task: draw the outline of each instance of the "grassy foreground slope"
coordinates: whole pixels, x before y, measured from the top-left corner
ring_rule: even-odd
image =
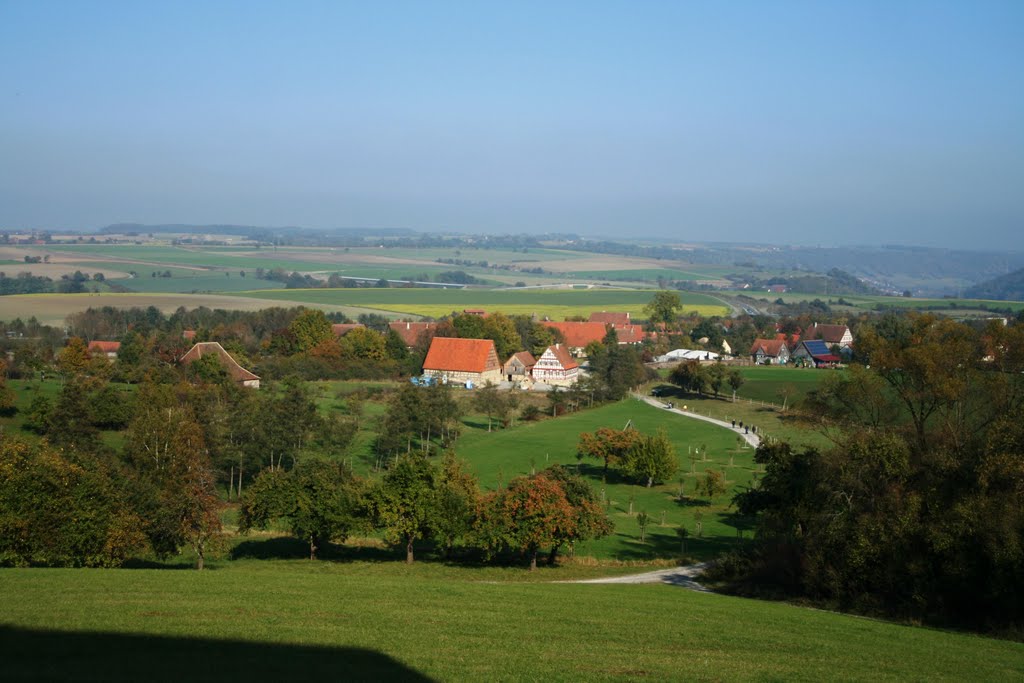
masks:
[[[1024,644],[903,626],[786,605],[697,593],[666,585],[590,585],[505,581],[494,571],[457,578],[445,566],[390,563],[242,561],[204,572],[155,570],[4,570],[0,575],[6,602],[0,621],[0,656],[6,678],[153,680],[415,679],[417,675],[437,680],[679,680],[692,677],[704,680],[1018,680],[1024,672]],[[539,580],[558,579],[557,571],[542,571]]]

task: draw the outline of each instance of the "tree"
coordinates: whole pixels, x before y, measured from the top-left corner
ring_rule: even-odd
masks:
[[[681,543],[681,555],[685,555],[686,551],[686,541],[689,536],[689,532],[687,528],[683,526],[679,526],[676,531]]]
[[[389,356],[387,340],[384,335],[370,328],[354,328],[345,334],[339,341],[343,357],[377,361],[386,360]]]
[[[8,412],[14,407],[15,399],[14,393],[7,384],[7,364],[5,360],[0,359],[0,414]]]
[[[246,534],[251,528],[264,528],[275,519],[285,520],[289,526],[291,533],[309,544],[310,559],[315,561],[319,549],[328,541],[344,541],[359,520],[360,483],[348,468],[340,463],[321,460],[311,460],[288,472],[280,470],[265,470],[254,480],[240,509],[239,531]]]
[[[652,299],[644,308],[645,313],[652,324],[663,323],[667,325],[675,322],[678,313],[682,308],[682,303],[678,293],[664,290],[655,293]]]
[[[123,483],[102,461],[87,454],[59,451],[45,445],[31,445],[14,438],[0,439],[0,564],[63,566],[120,566],[132,553],[145,549],[146,539],[140,531],[143,523],[133,506]]]
[[[520,477],[512,480],[506,489],[490,493],[482,499],[474,528],[478,539],[489,554],[504,548],[525,553],[529,558],[531,571],[536,570],[539,550],[575,532],[576,518],[561,485],[542,473],[529,477]]]
[[[707,370],[697,361],[693,360],[680,363],[672,370],[669,376],[669,381],[678,386],[685,391],[691,393],[696,393],[702,397],[709,378]]]
[[[597,495],[590,484],[581,476],[560,465],[553,465],[541,473],[561,485],[574,516],[573,526],[562,530],[556,536],[552,543],[548,558],[548,566],[554,566],[559,548],[566,543],[573,551],[576,543],[604,537],[612,533],[614,527],[601,505]]]
[[[783,399],[782,411],[786,411],[788,407],[790,399],[798,393],[797,387],[792,383],[786,383],[779,387],[776,394]]]
[[[444,549],[445,556],[450,556],[454,547],[471,532],[473,517],[479,495],[479,489],[476,479],[467,469],[465,463],[450,452],[444,456],[436,481],[436,505],[434,513],[430,518],[431,534]]]
[[[640,532],[640,543],[644,543],[646,529],[650,521],[650,516],[644,511],[642,511],[637,514],[636,518]]]
[[[88,366],[91,358],[86,343],[79,337],[71,337],[58,356],[57,366],[62,375],[66,377],[72,377],[78,375],[83,374]]]
[[[697,493],[712,499],[727,492],[728,488],[726,482],[725,473],[709,469],[704,472],[704,477],[698,480],[696,486]]]
[[[736,399],[736,393],[745,382],[744,377],[738,370],[734,369],[729,372],[727,380],[732,392],[732,399],[734,403]]]
[[[659,431],[655,436],[643,435],[632,444],[625,456],[623,463],[623,469],[627,475],[644,482],[648,488],[657,482],[664,482],[673,476],[678,466],[673,446],[664,431]]]
[[[718,398],[721,389],[726,379],[726,369],[724,364],[719,361],[708,367],[708,382],[714,394],[715,398]]]
[[[577,449],[577,458],[590,457],[602,460],[604,464],[604,475],[606,477],[610,466],[617,466],[626,459],[629,453],[644,436],[635,429],[618,430],[613,428],[601,427],[593,433],[582,433],[579,438]]]
[[[332,335],[331,323],[328,321],[324,312],[318,309],[305,309],[294,318],[288,328],[295,341],[297,350],[301,352],[309,351]]]
[[[496,386],[489,382],[475,392],[473,403],[476,409],[486,414],[488,419],[488,433],[492,427],[492,418],[497,417],[502,423],[508,417],[511,407],[508,394],[500,392]]]
[[[407,455],[398,458],[370,494],[370,504],[375,525],[383,530],[388,542],[404,544],[406,551],[406,562],[411,564],[414,560],[414,545],[416,541],[429,537],[436,524],[436,472],[428,460],[418,455]]]

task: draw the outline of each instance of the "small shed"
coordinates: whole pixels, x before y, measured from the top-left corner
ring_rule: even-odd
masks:
[[[533,368],[536,364],[536,360],[530,352],[522,351],[511,356],[505,363],[503,367],[503,375],[511,382],[519,381],[530,378]]]

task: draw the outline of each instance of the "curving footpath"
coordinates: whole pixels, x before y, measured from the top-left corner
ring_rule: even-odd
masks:
[[[704,421],[720,426],[744,438],[749,445],[755,448],[759,446],[761,440],[758,435],[750,433],[744,433],[743,429],[739,428],[735,428],[728,422],[705,416],[677,408],[665,408],[665,402],[651,397],[637,395],[638,398],[655,407],[687,417]]]
[[[630,575],[604,578],[567,581],[557,583],[602,584],[631,584],[662,583],[704,592],[711,592],[695,580],[711,564],[706,562],[696,564]]]

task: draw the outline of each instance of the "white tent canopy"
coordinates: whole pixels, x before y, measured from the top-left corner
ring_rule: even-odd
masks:
[[[703,350],[677,349],[656,358],[656,362],[667,362],[693,360],[718,360],[721,355],[717,353]]]

